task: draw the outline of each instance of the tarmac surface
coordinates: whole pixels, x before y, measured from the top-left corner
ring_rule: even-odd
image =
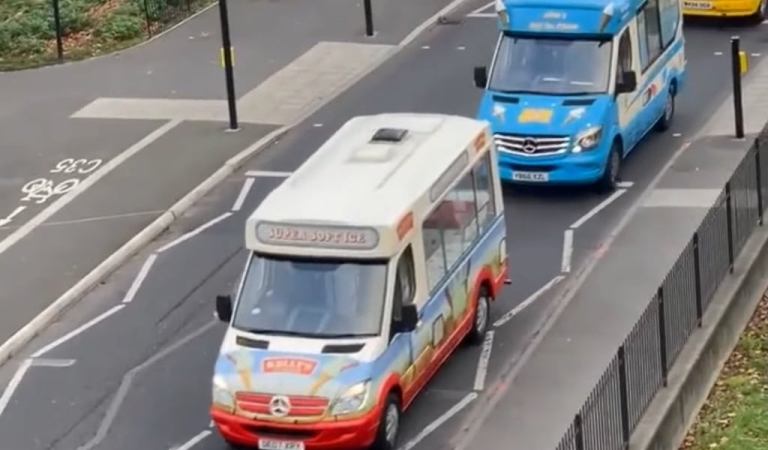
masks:
[[[165,237],[142,252],[30,345],[29,350],[0,368],[0,384],[15,387],[6,404],[0,403],[0,436],[9,450],[63,449],[137,449],[213,450],[227,448],[209,426],[210,381],[212,366],[225,326],[212,320],[214,296],[231,291],[243,265],[242,232],[246,216],[282,178],[280,174],[263,171],[291,172],[351,115],[390,111],[422,111],[474,115],[480,92],[471,86],[472,66],[489,62],[496,35],[493,19],[466,16],[458,23],[433,29],[315,114],[249,163],[247,169],[223,183],[179,221]],[[479,348],[461,348],[445,365],[404,418],[402,449],[446,449],[477,393],[494,384],[508,362],[519,357],[543,321],[554,290],[580,267],[586,257],[599,248],[605,237],[676,150],[695,132],[725,97],[730,84],[726,55],[733,30],[691,25],[686,28],[689,83],[679,99],[676,120],[668,133],[651,135],[625,162],[623,187],[610,200],[589,190],[507,189],[505,195],[512,283],[492,308],[492,320],[511,317],[495,329],[490,356]],[[740,30],[743,49],[755,54],[766,50],[760,27]],[[564,233],[573,223],[581,223],[573,235],[572,257],[564,264]],[[174,240],[213,221],[212,225],[175,245]],[[484,358],[488,357],[487,373],[476,369]],[[249,177],[253,179],[244,198],[242,188]],[[77,329],[95,318],[100,321],[86,329]],[[548,285],[555,289],[530,297]],[[468,4],[466,13],[482,4]]]

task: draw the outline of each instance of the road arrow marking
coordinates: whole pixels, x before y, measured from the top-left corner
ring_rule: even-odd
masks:
[[[14,217],[21,213],[22,211],[26,209],[26,206],[18,206],[14,211],[5,218],[4,219],[0,219],[0,227],[3,227],[11,223]]]

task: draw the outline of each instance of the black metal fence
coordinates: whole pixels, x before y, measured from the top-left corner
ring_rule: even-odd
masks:
[[[717,200],[707,213],[638,321],[617,351],[614,357],[561,439],[556,450],[611,450],[628,448],[630,436],[656,393],[667,384],[667,374],[694,329],[701,326],[703,316],[718,286],[733,268],[733,263],[756,227],[762,225],[764,200],[768,191],[768,126],[755,141],[720,194]]]

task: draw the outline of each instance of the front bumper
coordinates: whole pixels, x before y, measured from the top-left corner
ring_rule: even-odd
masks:
[[[684,0],[683,7],[683,14],[687,16],[722,17],[745,17],[754,15],[758,10],[761,2],[754,0],[727,0],[713,1],[691,0]],[[697,4],[710,5],[710,8],[695,8],[691,6]]]
[[[504,181],[515,184],[524,184],[533,185],[538,184],[557,185],[590,184],[597,182],[603,174],[607,160],[607,150],[600,148],[576,154],[570,153],[564,156],[552,157],[529,157],[514,155],[502,152],[498,153],[500,179]],[[526,172],[546,174],[546,181],[523,180],[515,176],[515,172]]]
[[[211,416],[220,434],[229,442],[241,445],[257,447],[260,438],[300,441],[304,443],[306,450],[340,450],[363,449],[371,445],[375,439],[379,420],[376,408],[362,417],[350,420],[329,422],[320,422],[309,424],[292,424],[253,420],[231,414],[216,408],[211,408]]]

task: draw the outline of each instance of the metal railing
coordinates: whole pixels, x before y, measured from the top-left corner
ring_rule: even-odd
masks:
[[[703,317],[718,286],[733,269],[733,264],[756,227],[763,224],[763,208],[768,188],[768,127],[765,127],[746,154],[667,275],[636,324],[618,349],[614,357],[562,437],[556,450],[611,450],[628,448],[630,436],[656,393],[667,384],[667,375],[694,329],[701,326]]]

